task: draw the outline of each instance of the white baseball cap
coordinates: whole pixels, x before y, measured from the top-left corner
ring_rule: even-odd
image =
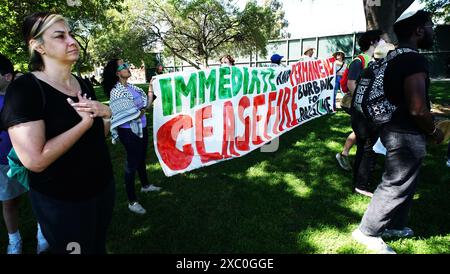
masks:
[[[400,16],[395,22],[396,23],[397,23],[404,20],[409,18],[415,15],[419,10],[423,10],[425,7],[426,6],[419,1],[417,0],[411,4]]]

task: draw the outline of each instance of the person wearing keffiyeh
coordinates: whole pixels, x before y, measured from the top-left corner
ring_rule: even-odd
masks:
[[[159,191],[160,187],[155,186],[149,183],[146,171],[146,166],[145,162],[148,148],[148,137],[147,120],[145,113],[149,108],[154,98],[152,94],[147,94],[140,88],[129,83],[128,80],[131,76],[131,72],[127,63],[120,59],[113,59],[108,62],[104,69],[103,78],[103,87],[106,94],[110,100],[110,107],[112,112],[111,123],[111,129],[112,143],[115,144],[118,138],[123,145],[127,154],[127,158],[125,172],[125,186],[129,203],[128,207],[130,211],[139,214],[145,214],[146,210],[142,206],[137,200],[135,189],[135,175],[137,171],[142,186],[140,192]]]

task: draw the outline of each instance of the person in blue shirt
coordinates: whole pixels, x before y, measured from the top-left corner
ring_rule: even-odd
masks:
[[[9,168],[7,156],[12,148],[12,144],[7,131],[2,129],[0,132],[0,201],[2,201],[3,209],[3,216],[8,233],[9,239],[7,250],[7,254],[22,254],[22,244],[21,235],[19,229],[19,217],[20,199],[21,195],[27,191],[20,183],[15,180],[8,177],[7,174]],[[0,53],[0,110],[3,108],[4,104],[6,90],[9,84],[18,76],[14,71],[13,65],[9,59]],[[44,237],[38,223],[37,243],[37,253],[40,253],[48,249],[48,244]]]

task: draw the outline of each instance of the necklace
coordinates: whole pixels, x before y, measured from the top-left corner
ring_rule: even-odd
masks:
[[[75,90],[79,87],[78,86],[73,84],[73,78],[72,74],[70,80],[69,84],[69,88],[65,85],[51,79],[48,74],[44,71],[41,72],[46,76],[44,78],[46,81],[51,83],[51,86],[62,92],[67,95],[71,96],[72,97],[76,97],[79,91]],[[77,86],[74,90],[73,86]]]

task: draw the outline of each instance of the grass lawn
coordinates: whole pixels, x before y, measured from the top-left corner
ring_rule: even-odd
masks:
[[[226,253],[274,253],[278,254],[315,253],[334,253],[342,254],[370,252],[352,240],[350,234],[357,226],[369,202],[369,198],[352,193],[350,173],[340,169],[334,155],[341,150],[346,137],[351,130],[348,115],[340,111],[336,114],[326,116],[307,123],[281,136],[279,150],[274,153],[261,153],[257,150],[243,157],[168,178],[163,175],[151,142],[147,168],[150,181],[164,189],[159,193],[138,194],[139,200],[147,210],[147,215],[139,216],[129,212],[123,183],[125,154],[122,144],[110,145],[116,181],[117,194],[112,223],[110,227],[107,248],[109,253],[148,253],[152,254],[167,253],[209,254]],[[398,253],[411,254],[422,253],[427,254],[450,253],[450,203],[448,197],[450,193],[450,168],[445,167],[447,144],[428,146],[428,153],[422,169],[420,182],[411,213],[410,227],[414,229],[416,236],[410,239],[387,241]],[[35,253],[35,243],[36,223],[31,211],[29,202],[24,196],[22,205],[20,230],[24,239],[24,253]],[[432,83],[432,102],[448,107],[450,100],[450,82]],[[0,228],[0,252],[5,252],[7,241],[6,231],[3,224]],[[373,182],[380,182],[383,164],[383,157],[379,156]],[[105,101],[101,91],[97,90],[99,99]],[[355,147],[350,154],[355,155]]]

